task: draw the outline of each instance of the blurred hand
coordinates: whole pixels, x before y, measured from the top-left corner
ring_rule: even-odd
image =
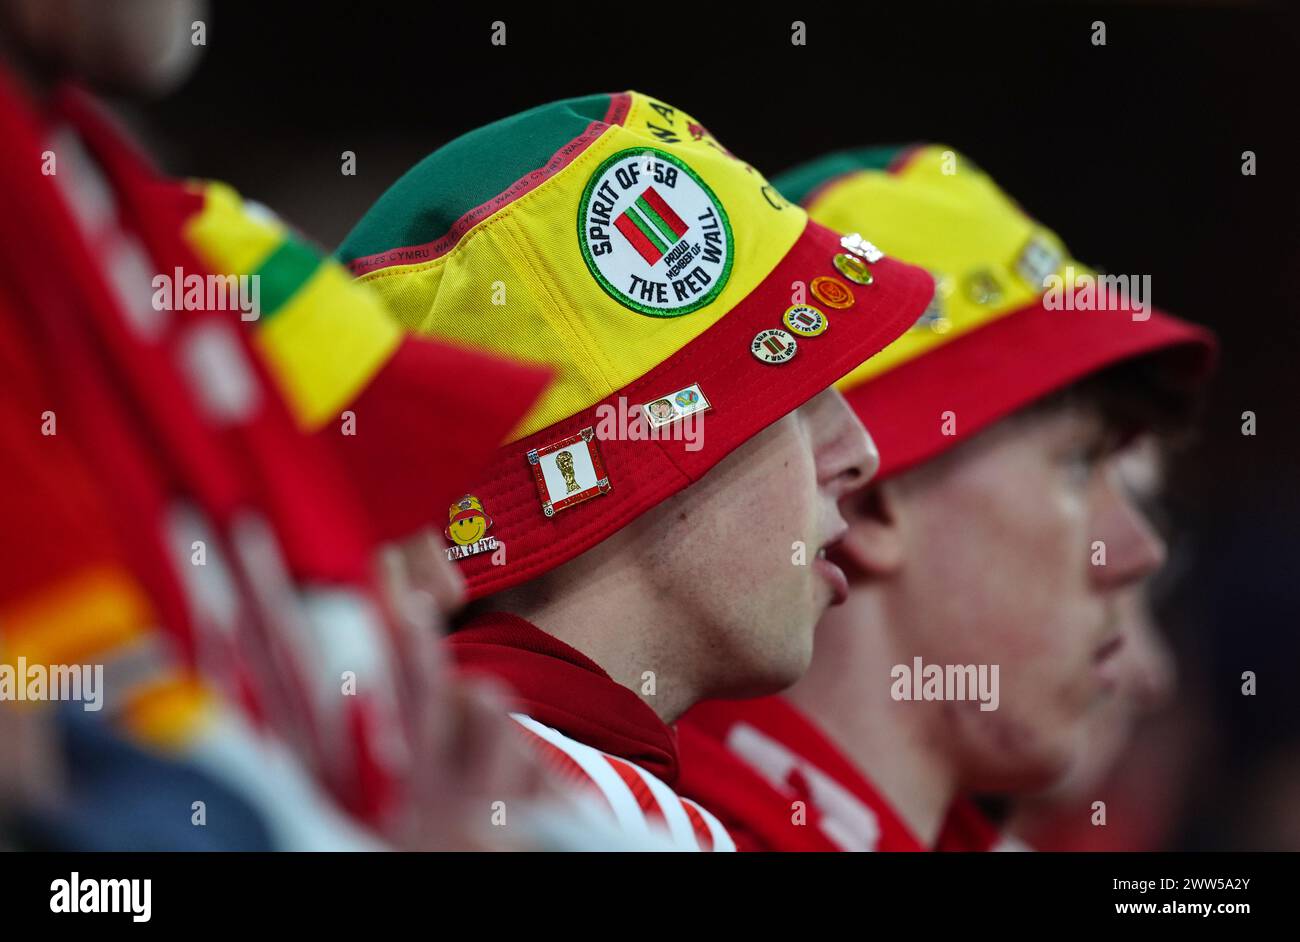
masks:
[[[52,709],[44,706],[33,708],[20,708],[0,701],[0,819],[21,807],[53,804],[62,794],[64,787],[63,771]]]
[[[523,826],[510,827],[537,805],[564,804],[562,794],[550,784],[536,754],[528,747],[521,729],[509,717],[511,693],[493,680],[456,678],[443,658],[441,644],[447,620],[464,601],[464,582],[446,556],[440,539],[430,530],[384,552],[382,582],[390,609],[397,615],[402,647],[409,653],[403,664],[407,679],[406,715],[413,717],[413,791],[407,815],[390,836],[401,849],[532,849]]]
[[[465,602],[465,582],[453,563],[447,559],[442,539],[433,530],[425,530],[403,543],[396,551],[404,568],[403,576],[408,590],[425,592],[431,597],[442,619],[450,618]]]

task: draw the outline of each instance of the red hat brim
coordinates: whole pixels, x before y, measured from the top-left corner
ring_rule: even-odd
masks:
[[[877,481],[925,462],[1004,417],[1099,370],[1128,359],[1158,354],[1165,358],[1172,375],[1190,387],[1205,378],[1212,368],[1218,346],[1212,333],[1153,309],[1146,320],[1134,320],[1130,311],[1047,310],[1040,302],[1002,317],[908,361],[845,392],[846,399],[871,432],[882,456]],[[944,435],[941,417],[946,410],[955,413],[956,434]]]

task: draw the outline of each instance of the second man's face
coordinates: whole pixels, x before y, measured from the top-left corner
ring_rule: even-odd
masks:
[[[1007,419],[937,461],[900,489],[905,560],[898,577],[897,616],[926,665],[998,665],[998,709],[981,712],[977,703],[946,703],[942,732],[971,788],[1016,789],[1043,787],[1060,777],[1077,757],[1090,713],[1116,686],[1124,635],[1122,594],[1161,565],[1164,549],[1117,476],[1107,428],[1092,411],[1059,409]]]

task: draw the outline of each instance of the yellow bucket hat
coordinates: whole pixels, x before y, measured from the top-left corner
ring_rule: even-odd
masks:
[[[1175,381],[1189,385],[1206,375],[1212,362],[1216,342],[1209,332],[1153,309],[1140,284],[1130,291],[1128,278],[1104,275],[1073,259],[1058,235],[1026,214],[988,175],[962,154],[940,143],[899,147],[875,147],[832,154],[784,173],[774,181],[784,195],[803,204],[813,219],[835,229],[860,229],[886,252],[927,268],[937,282],[933,302],[908,332],[836,384],[872,433],[882,456],[878,480],[930,458],[1032,401],[1121,360],[1160,353]],[[945,427],[943,415],[951,411],[955,425]]]
[[[384,194],[349,235],[338,253],[354,274],[377,290],[402,322],[415,333],[468,344],[550,368],[555,380],[499,451],[494,468],[469,490],[494,519],[493,540],[471,555],[453,553],[475,598],[544,573],[600,542],[640,514],[698,479],[736,447],[835,382],[913,324],[934,293],[930,276],[812,222],[751,167],[730,153],[690,115],[646,95],[632,92],[557,101],[474,131],[433,152]],[[704,417],[708,433],[690,439],[674,432]],[[471,389],[478,379],[469,373],[458,378]]]

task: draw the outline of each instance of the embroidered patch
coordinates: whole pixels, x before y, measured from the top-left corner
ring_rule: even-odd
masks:
[[[795,305],[786,310],[783,316],[783,322],[795,334],[805,337],[814,337],[824,332],[828,326],[826,316],[818,309],[810,305]]]
[[[652,428],[659,428],[690,415],[710,410],[711,405],[698,384],[693,385],[646,404],[643,408],[643,412]]]
[[[594,428],[589,426],[574,435],[528,452],[527,459],[532,468],[544,514],[549,517],[562,510],[609,492],[611,488],[595,439]]]
[[[488,515],[479,499],[472,495],[466,495],[449,507],[449,523],[443,534],[455,545],[446,549],[448,561],[454,561],[484,552],[497,550],[498,545],[497,538],[487,535],[493,524],[492,518]]]
[[[791,359],[797,351],[797,343],[794,337],[786,331],[778,329],[771,329],[763,331],[756,335],[751,344],[751,351],[755,357],[761,361],[774,364],[783,363]]]
[[[810,292],[820,301],[830,307],[838,309],[845,309],[851,307],[855,302],[855,298],[851,290],[847,285],[835,278],[828,276],[819,276],[810,282]]]
[[[690,313],[712,302],[727,283],[735,256],[730,222],[719,199],[683,160],[656,148],[634,148],[621,151],[606,159],[590,177],[580,202],[578,222],[580,244],[587,267],[605,291],[623,305],[648,316],[673,317]]]

